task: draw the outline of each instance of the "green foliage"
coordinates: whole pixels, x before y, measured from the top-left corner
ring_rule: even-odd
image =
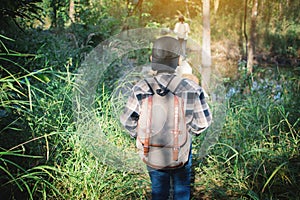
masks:
[[[1,181],[1,188],[0,190],[2,198],[11,199],[18,198],[18,193],[22,195],[24,199],[25,198],[33,200],[37,193],[41,194],[41,196],[46,196],[48,193],[47,188],[51,188],[50,193],[55,192],[53,193],[59,194],[59,192],[54,186],[51,182],[51,180],[58,171],[57,168],[45,165],[36,166],[31,168],[27,170],[12,160],[12,158],[20,158],[35,159],[40,157],[38,156],[29,155],[25,155],[20,151],[13,151],[0,151],[0,159],[1,163],[0,167]],[[13,167],[18,171],[17,173],[13,172]],[[16,187],[10,187],[14,185]]]
[[[1,66],[1,102],[0,145],[1,149],[0,158],[1,163],[0,170],[1,197],[8,199],[18,198],[19,194],[33,200],[37,194],[43,196],[47,196],[48,192],[58,194],[60,192],[55,188],[51,182],[55,174],[59,172],[57,168],[44,164],[50,161],[49,155],[53,150],[51,144],[53,138],[55,138],[56,132],[52,132],[50,128],[56,127],[57,118],[53,121],[49,118],[48,122],[42,122],[45,114],[45,106],[39,111],[39,103],[42,99],[36,93],[43,93],[48,99],[51,96],[45,88],[39,88],[36,86],[40,83],[43,87],[49,80],[42,76],[43,71],[31,72],[11,60],[16,55],[21,57],[25,55],[10,53],[12,51],[7,48],[8,54],[5,54],[6,58],[1,55],[0,59],[12,63],[22,71],[22,73],[17,73],[11,72],[7,66]]]
[[[273,53],[273,54],[291,57],[297,57],[298,55],[298,51],[300,44],[299,36],[300,32],[300,28],[297,23],[296,25],[294,22],[290,22],[284,21],[284,22],[280,22],[281,25],[285,23],[287,28],[283,30],[281,26],[277,28],[273,30],[266,33],[266,36],[264,42],[265,47]]]
[[[140,174],[125,170],[104,159],[102,153],[107,153],[113,145],[129,151],[134,151],[134,142],[124,133],[113,110],[116,105],[112,104],[111,93],[122,70],[121,66],[129,64],[127,60],[135,60],[136,64],[141,65],[147,61],[149,53],[148,49],[134,51],[112,63],[104,73],[105,77],[99,84],[95,101],[95,109],[91,111],[96,116],[97,124],[101,124],[102,132],[95,134],[94,143],[104,141],[105,151],[95,151],[85,143],[76,123],[73,111],[73,91],[79,89],[75,82],[76,70],[87,53],[101,42],[119,31],[122,27],[133,28],[142,26],[153,27],[171,27],[175,25],[177,13],[189,14],[193,38],[198,38],[201,33],[201,1],[191,1],[144,1],[141,7],[118,0],[88,1],[75,1],[75,23],[70,23],[68,16],[69,1],[48,1],[38,4],[31,4],[38,1],[22,1],[28,4],[20,10],[20,1],[3,1],[0,10],[2,20],[7,8],[11,8],[12,17],[23,27],[29,28],[20,33],[20,29],[10,27],[9,38],[0,34],[0,195],[6,199],[26,198],[31,199],[145,199],[149,196],[150,188],[149,177],[145,174]],[[233,81],[228,87],[234,92],[228,92],[228,107],[226,115],[226,123],[222,130],[218,142],[208,150],[209,154],[200,163],[194,151],[195,177],[193,199],[295,199],[299,197],[299,112],[299,68],[292,68],[283,73],[282,68],[261,70],[257,65],[251,81],[241,74],[240,81]],[[294,58],[298,56],[299,42],[299,22],[298,1],[289,1],[289,6],[280,1],[264,1],[260,5],[260,13],[258,22],[259,50]],[[238,42],[242,36],[242,26],[243,6],[239,1],[221,1],[218,10],[212,12],[212,41],[222,41],[226,38]],[[20,16],[39,18],[40,14],[46,14],[44,20],[52,19],[52,27],[48,29],[34,20],[21,19]],[[194,139],[195,150],[201,147],[203,136]],[[250,83],[249,92],[243,89],[245,79]],[[49,15],[56,8],[56,17]],[[1,29],[8,26],[1,21]],[[36,5],[45,9],[42,13]],[[133,74],[131,81],[139,75]],[[31,27],[41,27],[38,29],[28,29]],[[121,159],[111,156],[110,159]],[[244,68],[244,62],[239,65]]]
[[[94,32],[96,33],[100,33],[102,35],[102,39],[105,39],[112,35],[116,33],[117,27],[120,27],[122,22],[122,18],[126,15],[126,8],[124,8],[124,4],[119,1],[110,1],[108,2],[104,1],[102,2],[98,1],[94,1],[90,3],[92,4],[87,5],[83,4],[78,4],[76,7],[76,15],[80,24],[83,24],[87,26],[94,26],[95,30]],[[117,9],[112,9],[114,8],[119,8]]]
[[[7,22],[5,23],[9,22],[9,19],[16,20],[17,18],[21,18],[29,20],[37,19],[41,20],[39,19],[41,18],[40,13],[42,9],[36,4],[42,0],[28,0],[30,1],[19,0],[11,1],[7,0],[3,0],[1,1],[0,10],[0,14],[1,24]]]
[[[1,126],[0,139],[1,153],[0,158],[1,196],[11,199],[16,198],[20,195],[26,196],[30,199],[40,198],[57,199],[81,198],[98,199],[102,197],[112,199],[120,197],[137,199],[146,195],[145,187],[148,183],[143,175],[128,173],[121,173],[111,166],[104,163],[94,155],[81,142],[81,136],[76,133],[73,114],[73,106],[72,91],[78,87],[74,83],[74,75],[70,71],[70,63],[66,63],[61,71],[55,71],[51,68],[42,67],[43,69],[32,73],[20,66],[24,70],[21,76],[11,73],[5,67],[1,67],[9,75],[0,79],[3,85],[11,85],[11,87],[4,87],[1,100],[1,104],[5,115],[6,121]],[[112,132],[110,140],[117,145],[125,144],[132,140],[125,139],[116,120],[110,113],[109,98],[105,89],[97,101],[99,106],[95,112],[99,112],[99,116],[105,132]],[[23,95],[23,100],[16,101],[14,97],[19,93]],[[21,134],[23,135],[15,141],[11,140]],[[114,135],[119,135],[117,139]]]
[[[56,154],[58,162],[57,164],[62,171],[62,175],[57,177],[53,182],[63,195],[63,199],[120,199],[143,199],[143,197],[146,193],[146,189],[149,184],[145,175],[131,173],[126,171],[125,166],[120,167],[125,171],[119,171],[120,169],[109,160],[105,160],[105,154],[108,153],[110,158],[112,158],[116,152],[111,147],[116,145],[120,147],[132,146],[132,142],[122,131],[117,120],[111,110],[111,102],[106,90],[103,87],[103,90],[97,98],[97,104],[95,112],[99,121],[97,123],[101,124],[101,132],[98,134],[99,130],[94,130],[90,135],[86,135],[87,129],[92,129],[92,124],[86,124],[85,128],[76,130],[79,132],[70,134],[69,137],[62,137],[60,141],[65,150],[61,151]],[[92,137],[92,141],[99,141],[99,143],[95,143],[91,141],[85,144],[83,137]],[[105,142],[101,141],[101,133],[105,134]],[[134,168],[136,166],[130,166]]]
[[[242,94],[236,93],[230,99],[230,103],[226,117],[226,122],[218,143],[211,147],[208,155],[196,169],[196,187],[204,186],[204,193],[214,199],[273,199],[296,199],[299,195],[297,188],[299,184],[299,148],[299,113],[295,113],[292,109],[299,110],[299,105],[294,105],[291,110],[291,104],[295,104],[299,98],[299,87],[294,87],[299,84],[299,80],[291,78],[290,74],[279,73],[277,76],[282,88],[279,89],[273,77],[267,76],[263,76],[265,82],[260,82],[250,93]],[[289,87],[293,87],[294,93],[286,92]],[[266,77],[271,77],[268,81]]]
[[[30,71],[37,70],[50,67],[50,65],[52,69],[58,70],[65,71],[64,65],[69,59],[70,63],[70,68],[74,68],[78,62],[82,59],[80,53],[84,53],[84,49],[77,46],[80,41],[76,41],[76,37],[74,40],[72,33],[68,34],[68,33],[63,34],[58,37],[54,34],[48,31],[28,31],[26,35],[22,35],[22,37],[17,38],[15,45],[20,46],[19,50],[22,52],[30,52],[35,55],[28,59],[23,61],[23,65]],[[36,38],[34,40],[29,38]]]

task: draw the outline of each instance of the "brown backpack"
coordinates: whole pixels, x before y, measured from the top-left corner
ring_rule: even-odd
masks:
[[[182,79],[174,75],[166,88],[159,84],[155,77],[155,81],[145,80],[152,91],[152,95],[147,97],[142,100],[141,111],[138,123],[137,140],[137,146],[141,159],[149,166],[156,169],[169,169],[182,167],[188,160],[191,142],[191,137],[186,128],[184,107],[184,103],[181,97],[176,95],[176,89]]]

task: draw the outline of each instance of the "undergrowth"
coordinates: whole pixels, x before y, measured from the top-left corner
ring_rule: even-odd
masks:
[[[123,156],[135,151],[134,142],[122,128],[113,110],[111,91],[108,91],[105,83],[100,83],[93,111],[96,120],[79,127],[74,114],[74,90],[79,88],[76,82],[76,73],[70,71],[70,62],[66,60],[64,66],[57,70],[46,65],[39,70],[30,71],[14,63],[16,67],[22,69],[23,73],[11,73],[6,66],[1,65],[1,84],[0,171],[0,195],[5,199],[89,199],[149,199],[150,183],[148,174],[129,170],[137,167],[122,163]],[[253,75],[257,85],[247,92],[239,92],[239,80],[232,86],[238,90],[229,96],[228,100],[225,124],[220,131],[219,140],[207,150],[207,156],[200,158],[195,152],[194,159],[194,170],[193,199],[296,199],[300,196],[298,188],[299,182],[299,104],[299,80],[298,71],[292,73],[276,73],[276,78],[271,76],[270,82],[260,82]],[[205,134],[211,134],[214,130],[210,129],[202,136],[193,139],[194,149],[200,148]],[[119,147],[119,154],[115,154],[114,149],[109,147]],[[0,59],[10,61],[6,55]]]

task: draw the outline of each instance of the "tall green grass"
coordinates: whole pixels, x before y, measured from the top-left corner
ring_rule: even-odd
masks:
[[[45,129],[42,124],[38,123],[37,119],[41,116],[42,112],[38,110],[38,103],[41,99],[35,94],[40,93],[44,95],[51,96],[41,88],[35,87],[36,83],[41,84],[47,84],[40,76],[44,73],[44,70],[33,72],[28,71],[26,68],[13,61],[15,57],[26,57],[29,55],[17,53],[6,48],[1,40],[1,48],[7,51],[0,54],[1,65],[0,67],[1,75],[0,79],[1,85],[1,92],[0,96],[1,104],[1,120],[0,135],[1,139],[0,146],[0,189],[1,197],[5,199],[25,198],[26,199],[34,199],[38,193],[40,197],[45,199],[49,191],[60,194],[52,183],[55,174],[59,172],[58,169],[48,164],[51,150],[50,138],[55,137],[56,133]],[[8,39],[5,36],[0,38]]]
[[[82,142],[83,135],[77,130],[78,126],[73,111],[73,91],[79,88],[75,82],[75,74],[70,73],[70,66],[75,64],[71,60],[67,60],[65,65],[57,71],[46,63],[41,69],[33,72],[14,62],[9,51],[0,59],[7,61],[9,65],[1,65],[1,107],[3,113],[0,134],[1,138],[0,163],[0,196],[7,199],[17,199],[21,197],[25,199],[117,199],[121,198],[136,199],[143,199],[147,194],[148,181],[147,176],[131,172],[117,168],[110,163],[103,162],[101,152],[91,151],[90,145]],[[102,90],[97,99],[97,108],[93,111],[102,125],[103,132],[110,133],[108,141],[116,145],[132,145],[119,126],[118,119],[114,118],[110,111],[108,91]],[[19,69],[13,71],[9,71],[11,65]],[[25,55],[19,53],[20,57]]]
[[[135,150],[134,141],[125,133],[116,116],[117,104],[113,104],[116,100],[106,83],[99,83],[99,89],[96,94],[95,105],[91,111],[95,117],[95,121],[88,122],[79,127],[73,111],[74,101],[74,91],[79,88],[75,80],[77,75],[69,69],[74,65],[71,59],[66,59],[57,71],[46,63],[42,66],[40,70],[32,71],[14,62],[8,49],[5,55],[1,54],[0,58],[9,65],[1,65],[1,86],[0,171],[0,196],[9,199],[17,199],[21,197],[27,199],[149,199],[150,189],[149,176],[145,173],[139,173],[130,169],[130,163],[124,163],[118,161]],[[209,148],[205,157],[199,156],[194,151],[194,170],[195,180],[193,186],[193,199],[296,199],[300,196],[297,187],[299,183],[299,89],[299,80],[298,71],[283,73],[279,70],[254,88],[248,93],[237,93],[229,97],[225,115],[225,124],[220,133],[218,142]],[[201,148],[203,140],[204,135],[194,139],[194,150]],[[266,71],[260,71],[254,76],[254,80],[258,80],[258,76],[266,77]],[[18,68],[21,73],[16,73],[8,69],[11,64]],[[123,153],[113,155],[115,146]],[[238,89],[241,84],[237,81],[233,86]],[[206,134],[209,134],[215,130],[209,129]]]
[[[8,149],[2,149],[0,156],[1,162],[1,178],[6,181],[1,183],[1,189],[11,185],[9,192],[19,193],[26,193],[29,199],[41,198],[48,199],[146,199],[150,191],[149,177],[145,174],[135,173],[112,166],[110,162],[103,162],[99,153],[92,151],[87,144],[82,143],[82,137],[76,128],[72,112],[72,90],[76,87],[73,74],[50,71],[39,72],[48,77],[50,81],[46,84],[42,82],[30,83],[26,88],[30,85],[31,99],[31,104],[28,99],[22,111],[18,110],[22,119],[19,123],[26,124],[29,134],[27,140]],[[296,198],[299,193],[296,187],[299,183],[299,121],[289,110],[289,100],[297,98],[296,94],[287,93],[290,97],[286,96],[278,101],[274,100],[273,95],[254,91],[246,95],[238,94],[230,98],[227,110],[226,123],[217,143],[209,149],[207,156],[195,168],[195,178],[193,198],[220,199],[281,199]],[[103,85],[96,100],[95,113],[107,140],[117,146],[126,146],[134,151],[134,142],[126,136],[113,112],[109,94]],[[26,129],[17,128],[12,124],[3,131],[8,130],[22,132]],[[15,160],[16,157],[24,157],[24,160],[31,160],[24,166]],[[293,79],[289,84],[296,84],[297,79]],[[197,137],[193,143],[201,142]],[[197,161],[197,154],[193,157]],[[29,146],[31,151],[26,151]]]
[[[230,98],[226,118],[226,123],[217,143],[211,147],[207,156],[196,168],[196,175],[195,188],[201,188],[195,192],[205,199],[299,199],[299,191],[297,188],[299,184],[300,159],[299,154],[299,105],[296,105],[299,100],[299,79],[295,79],[290,73],[286,74],[281,73],[278,79],[270,77],[272,81],[263,83],[249,93],[239,94],[238,92]],[[279,91],[273,90],[277,87],[274,80],[278,80],[281,85]],[[276,94],[280,93],[280,97]]]

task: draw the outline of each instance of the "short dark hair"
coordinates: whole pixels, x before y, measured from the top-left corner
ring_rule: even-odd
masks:
[[[184,16],[182,16],[182,15],[178,17],[178,20],[181,22],[185,21]]]

